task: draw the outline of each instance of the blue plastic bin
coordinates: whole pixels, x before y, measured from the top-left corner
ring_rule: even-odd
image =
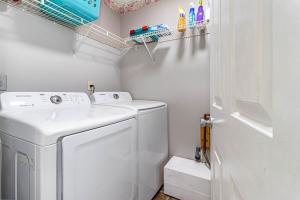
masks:
[[[86,23],[97,20],[99,18],[100,14],[100,10],[101,0],[45,0],[44,2],[45,6],[42,6],[42,10],[43,9],[50,15],[66,23],[76,26],[82,25],[82,23]],[[82,22],[81,18],[85,19]]]

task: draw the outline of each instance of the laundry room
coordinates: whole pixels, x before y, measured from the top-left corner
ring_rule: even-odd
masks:
[[[300,4],[294,0],[289,0],[283,7],[279,1],[185,0],[0,0],[0,159],[0,199],[9,200],[170,200],[285,199],[294,200],[299,194],[292,189],[300,185],[299,159],[295,159],[300,137],[290,128],[292,123],[297,126],[295,110],[299,109],[300,96],[294,93],[295,99],[289,98],[299,84],[299,51],[300,15],[296,11]],[[281,184],[292,185],[290,189],[279,190]],[[278,170],[291,172],[278,174]],[[282,160],[279,164],[277,156]],[[289,149],[284,153],[282,149]]]

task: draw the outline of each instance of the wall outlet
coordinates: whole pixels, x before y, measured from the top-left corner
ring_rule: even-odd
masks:
[[[95,86],[94,85],[93,81],[88,81],[88,91],[93,91]]]
[[[3,74],[0,74],[0,91],[6,91],[7,89],[7,75]]]

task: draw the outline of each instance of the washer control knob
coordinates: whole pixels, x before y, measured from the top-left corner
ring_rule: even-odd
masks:
[[[119,95],[117,94],[113,94],[113,98],[115,99],[119,99]]]
[[[51,96],[50,99],[51,102],[55,104],[59,104],[62,103],[62,98],[60,96],[56,95],[55,96]]]

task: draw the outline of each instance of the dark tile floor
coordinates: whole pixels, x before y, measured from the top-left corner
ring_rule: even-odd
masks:
[[[177,199],[170,197],[164,194],[163,191],[161,191],[157,194],[156,198],[155,196],[153,200],[177,200]]]

